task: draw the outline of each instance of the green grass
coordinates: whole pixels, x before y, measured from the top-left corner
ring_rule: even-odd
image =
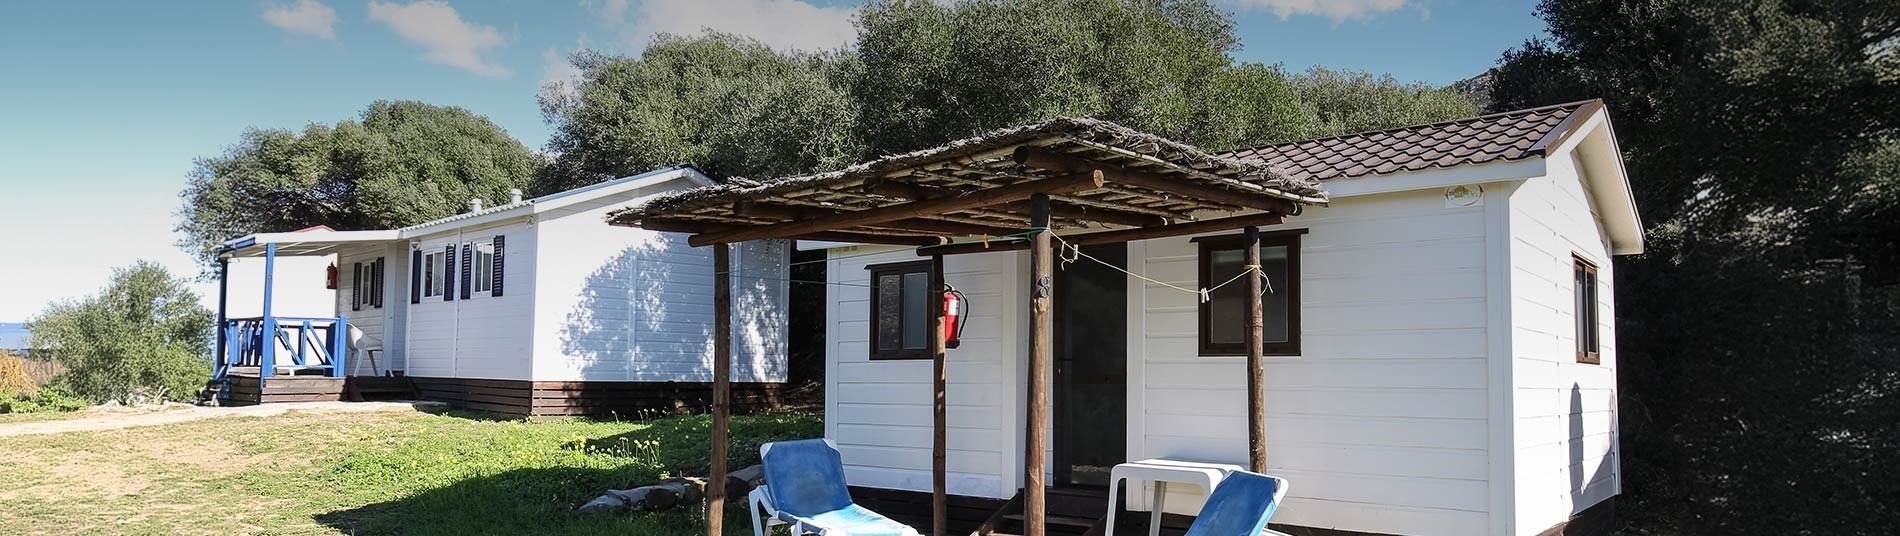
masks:
[[[573,420],[538,422],[493,419],[481,414],[295,413],[276,417],[211,419],[166,426],[0,439],[0,473],[10,481],[0,491],[0,534],[90,535],[95,534],[407,534],[463,536],[492,534],[681,535],[702,533],[703,519],[695,512],[678,512],[582,516],[573,509],[607,489],[623,489],[651,483],[666,476],[705,470],[709,418],[691,415],[636,422]],[[732,467],[757,463],[756,444],[772,440],[822,435],[821,419],[808,413],[781,413],[734,418]],[[731,500],[726,522],[727,534],[749,534],[741,500]]]

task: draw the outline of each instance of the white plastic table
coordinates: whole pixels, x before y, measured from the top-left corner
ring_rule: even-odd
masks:
[[[1219,482],[1232,472],[1244,470],[1241,466],[1229,464],[1183,461],[1163,459],[1149,459],[1118,464],[1111,469],[1109,505],[1105,536],[1113,536],[1116,526],[1115,519],[1121,482],[1129,479],[1154,481],[1152,515],[1148,536],[1158,536],[1164,511],[1166,487],[1169,482],[1191,483],[1201,486],[1210,493]]]

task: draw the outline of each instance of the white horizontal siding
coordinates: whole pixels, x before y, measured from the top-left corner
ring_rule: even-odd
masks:
[[[851,485],[922,491],[931,490],[932,373],[930,360],[869,360],[869,265],[920,259],[908,250],[868,256],[875,249],[832,249],[828,279],[839,284],[827,286],[827,436],[839,443]],[[1018,346],[1016,274],[1019,270],[1019,253],[951,256],[945,259],[946,282],[964,291],[972,304],[961,347],[947,352],[948,492],[989,498],[1013,495],[1019,479],[1012,468],[1020,466],[1017,386]]]
[[[277,316],[327,317],[336,314],[336,291],[325,288],[326,270],[335,260],[335,255],[315,256],[280,256],[275,259],[273,271],[272,313]],[[261,317],[265,285],[264,281],[265,261],[262,257],[231,258],[228,269],[226,288],[226,311],[229,318]]]
[[[529,367],[532,344],[534,261],[534,236],[526,219],[477,228],[461,229],[424,237],[415,242],[423,253],[443,251],[448,244],[457,244],[456,260],[449,274],[455,285],[455,300],[445,300],[440,297],[424,297],[419,304],[408,306],[407,374],[413,376],[521,380],[531,380]],[[475,294],[463,300],[460,272],[463,256],[460,243],[491,241],[496,235],[505,235],[503,282],[504,294],[498,297]],[[407,300],[409,287],[403,286],[401,299]]]
[[[1570,153],[1548,158],[1548,176],[1526,180],[1510,195],[1510,282],[1512,323],[1513,431],[1517,534],[1535,534],[1617,493],[1619,468],[1617,458],[1613,277],[1608,244]],[[1572,270],[1574,253],[1590,259],[1599,267],[1599,304],[1602,364],[1581,364],[1576,362]]]
[[[713,278],[712,249],[688,246],[685,235],[606,225],[601,221],[607,212],[689,184],[682,179],[540,214],[538,228],[540,259],[536,298],[536,345],[534,369],[535,380],[702,382],[712,380]],[[734,245],[732,380],[739,382],[782,382],[786,380],[787,274],[790,247],[783,241],[759,241]]]
[[[384,271],[387,296],[384,307],[374,307],[367,293],[353,309],[356,298],[356,287],[361,285],[368,289],[373,274],[364,273],[360,281],[356,276],[356,266],[360,263],[364,271],[369,271],[371,263],[379,257],[387,258],[384,248],[378,245],[345,249],[337,255],[337,265],[339,269],[339,282],[335,295],[335,310],[346,316],[348,323],[360,329],[367,338],[386,342],[388,332],[385,328],[385,312],[388,306],[399,299],[406,303],[406,286],[398,286],[407,279],[392,271],[396,266],[393,260],[386,260]],[[349,375],[371,375],[391,369],[387,351],[377,355],[377,371],[372,371],[372,364],[366,356],[353,355],[347,367]],[[395,292],[399,287],[404,293]]]
[[[1347,198],[1292,219],[1280,228],[1309,230],[1301,239],[1302,354],[1266,359],[1268,472],[1290,479],[1289,499],[1274,521],[1294,525],[1396,534],[1471,534],[1484,532],[1489,508],[1486,337],[1485,221],[1482,207],[1447,208],[1437,190]],[[1141,311],[1131,354],[1139,412],[1131,418],[1131,458],[1162,457],[1246,463],[1247,438],[1245,358],[1198,356],[1198,304],[1193,296],[1158,285],[1137,282],[1130,306]],[[1184,238],[1145,241],[1131,245],[1132,270],[1189,289],[1196,286],[1197,246]],[[1183,488],[1170,496],[1169,511],[1196,513],[1202,492]],[[1147,508],[1145,497],[1138,494],[1135,507]]]

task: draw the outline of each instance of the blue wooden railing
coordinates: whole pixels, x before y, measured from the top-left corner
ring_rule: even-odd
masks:
[[[228,318],[219,329],[223,350],[214,364],[214,378],[224,378],[236,367],[257,367],[260,381],[273,375],[281,359],[289,359],[290,363],[300,366],[328,366],[327,376],[342,377],[347,374],[348,338],[348,325],[346,316],[328,317],[268,317]],[[279,355],[288,349],[290,355]]]

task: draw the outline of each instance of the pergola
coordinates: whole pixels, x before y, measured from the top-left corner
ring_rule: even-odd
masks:
[[[942,281],[942,256],[1026,249],[1030,251],[1030,333],[1024,461],[1024,522],[1028,536],[1044,535],[1045,467],[1053,338],[1053,232],[1074,247],[1244,229],[1247,266],[1259,266],[1259,227],[1279,224],[1308,204],[1323,204],[1328,199],[1313,180],[1292,177],[1258,164],[1212,155],[1194,147],[1096,119],[1063,118],[1001,130],[924,150],[882,158],[837,171],[762,182],[734,179],[724,184],[668,194],[608,216],[611,224],[691,234],[690,245],[714,247],[715,286],[715,336],[713,425],[707,535],[721,535],[729,419],[730,324],[729,243],[763,239],[785,239],[916,246],[918,255],[932,258],[931,280]],[[946,375],[942,301],[930,299],[933,362],[933,536],[946,535]],[[1248,278],[1247,349],[1250,469],[1265,470],[1262,346],[1262,279]]]

